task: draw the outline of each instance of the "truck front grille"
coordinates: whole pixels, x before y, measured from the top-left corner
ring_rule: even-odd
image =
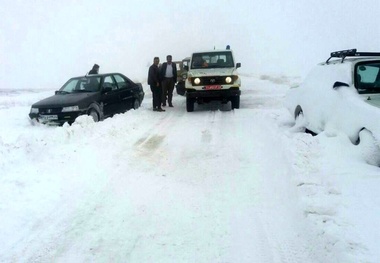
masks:
[[[200,81],[201,80],[199,84],[195,84],[194,81],[197,77],[193,77],[192,80],[192,85],[195,86],[213,85],[222,85],[227,84],[226,81],[226,77],[229,77],[227,76],[212,76],[210,77],[199,77]]]

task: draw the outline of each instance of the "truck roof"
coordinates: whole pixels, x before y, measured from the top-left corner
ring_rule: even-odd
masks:
[[[232,52],[232,50],[228,49],[230,50],[222,49],[219,49],[215,50],[206,50],[194,52],[191,54],[200,53],[209,53],[216,52],[214,53],[221,52]]]

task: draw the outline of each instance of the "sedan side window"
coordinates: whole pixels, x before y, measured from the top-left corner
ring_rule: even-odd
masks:
[[[119,88],[120,89],[124,89],[128,87],[128,86],[124,78],[121,77],[123,76],[118,75],[114,75],[114,77],[116,81]]]
[[[114,80],[111,76],[106,76],[104,79],[103,85],[107,86],[111,86],[112,87],[112,91],[114,91],[118,89],[118,88]]]

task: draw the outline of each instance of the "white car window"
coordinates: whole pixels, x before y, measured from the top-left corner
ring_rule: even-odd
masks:
[[[360,94],[376,93],[380,93],[380,65],[379,61],[374,63],[373,62],[366,64],[360,63],[362,64],[357,65],[356,70],[356,86]]]
[[[379,65],[377,66],[366,65],[364,66],[359,66],[358,69],[358,73],[361,77],[361,82],[364,83],[373,83],[376,81],[379,71]]]

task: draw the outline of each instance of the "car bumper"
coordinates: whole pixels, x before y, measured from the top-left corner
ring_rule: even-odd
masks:
[[[206,90],[200,91],[189,89],[187,89],[187,91],[186,96],[189,98],[227,98],[231,97],[240,96],[241,94],[241,90],[239,89],[218,90]]]
[[[78,116],[85,114],[82,112],[67,112],[65,113],[61,113],[50,115],[43,115],[35,113],[30,113],[29,115],[30,119],[34,119],[38,122],[43,124],[54,125],[62,125],[67,122],[67,123],[72,124]]]

